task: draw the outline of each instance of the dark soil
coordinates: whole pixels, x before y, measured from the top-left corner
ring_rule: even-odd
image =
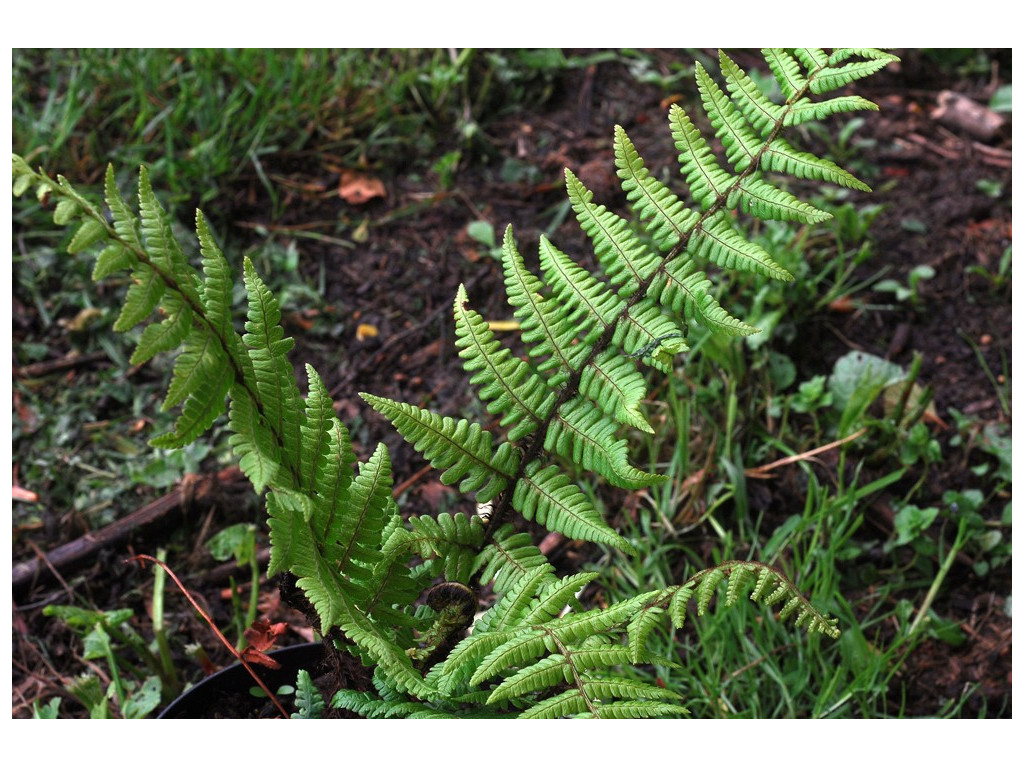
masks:
[[[638,86],[621,64],[609,63],[566,75],[553,99],[536,111],[522,111],[486,125],[493,151],[460,171],[453,189],[443,192],[429,175],[386,177],[387,197],[353,209],[339,199],[295,191],[280,221],[268,222],[260,182],[239,193],[236,207],[218,210],[223,223],[261,221],[281,228],[360,214],[369,218],[369,237],[350,250],[306,239],[301,244],[303,271],[313,279],[324,270],[329,317],[299,312],[286,318],[298,344],[294,360],[313,362],[330,387],[362,457],[383,439],[391,450],[397,486],[410,480],[403,507],[418,514],[467,503],[421,470],[424,462],[358,400],[357,392],[370,392],[456,414],[477,411],[454,352],[450,308],[459,283],[465,283],[474,308],[489,318],[506,317],[500,266],[465,232],[468,222],[486,218],[499,236],[509,221],[524,252],[561,211],[563,166],[571,166],[604,204],[622,209],[610,152],[613,126],[621,123],[658,173],[675,162],[664,122],[665,94],[656,86]],[[953,89],[985,104],[996,86],[1009,81],[1009,50],[995,57],[992,73],[936,75],[937,68],[915,51],[905,51],[903,65],[873,78],[859,93],[881,105],[856,133],[871,144],[855,151],[876,192],[862,200],[884,206],[870,230],[876,256],[861,268],[860,277],[871,276],[884,264],[901,283],[918,264],[934,267],[937,276],[921,283],[917,305],[870,293],[855,298],[895,306],[883,312],[853,305],[834,307],[802,325],[799,340],[787,351],[799,366],[798,380],[830,371],[834,360],[853,348],[876,354],[907,367],[921,355],[920,382],[933,387],[936,419],[931,425],[946,458],[928,477],[922,498],[939,505],[945,490],[979,485],[968,468],[980,458],[949,447],[957,410],[984,425],[1010,426],[997,392],[1011,377],[1011,283],[988,280],[975,266],[994,273],[1011,239],[1010,127],[985,143],[929,117],[940,90]],[[968,639],[956,647],[931,639],[913,650],[890,685],[890,712],[933,717],[944,703],[970,693],[961,715],[1010,717],[1012,623],[1003,604],[1011,589],[1009,565],[978,576],[968,555],[957,562],[933,608],[959,625]],[[86,668],[79,641],[41,613],[44,604],[68,601],[65,589],[46,581],[45,572],[36,584],[16,595],[13,616],[13,716],[31,715],[30,700],[63,694],[62,686]],[[147,576],[122,561],[133,551],[153,553],[160,542],[151,537],[101,552],[86,565],[60,575],[94,605],[107,609],[128,605],[144,615]],[[214,565],[194,552],[192,585],[218,621],[226,621],[230,609],[219,593],[228,583],[203,580]],[[201,642],[217,666],[230,660],[188,608],[177,601],[173,636]],[[189,517],[191,530],[254,518],[251,509],[222,502]],[[263,161],[274,174],[301,182],[331,175],[305,158],[279,157]],[[52,549],[72,537],[61,528],[21,537],[15,547],[15,563]],[[879,503],[862,535],[885,541],[892,529],[892,511]],[[269,583],[264,606],[272,619],[303,627],[302,615],[281,605]],[[581,237],[570,214],[557,235],[563,250],[580,252]],[[800,492],[783,478],[757,492],[779,497]],[[538,170],[521,178],[507,172],[511,162],[527,163]],[[242,244],[253,239],[251,228],[236,226],[228,235]],[[287,644],[308,639],[310,632],[293,630],[282,640]],[[578,557],[572,546],[561,546],[552,557]],[[985,192],[988,181],[1003,186],[1002,197]],[[374,326],[377,335],[357,334],[358,325]],[[1003,502],[981,513],[998,519]],[[69,699],[62,712],[83,715]],[[32,315],[31,305],[16,303],[17,312]],[[190,540],[180,531],[169,542]],[[982,355],[995,381],[978,363]],[[183,659],[182,669],[198,669]]]

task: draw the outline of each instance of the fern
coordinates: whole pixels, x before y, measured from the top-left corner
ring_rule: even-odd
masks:
[[[682,628],[694,602],[700,616],[725,592],[724,608],[744,597],[779,609],[779,618],[816,633],[839,636],[835,620],[817,611],[776,568],[756,562],[726,562],[701,571],[680,584],[588,610],[577,597],[595,573],[558,575],[529,534],[517,531],[512,512],[551,531],[630,552],[633,546],[609,526],[577,481],[590,473],[624,489],[642,489],[666,479],[631,462],[628,439],[634,430],[654,432],[644,413],[649,368],[672,374],[695,323],[724,336],[757,332],[718,303],[708,265],[787,281],[793,277],[745,234],[743,220],[823,221],[829,215],[785,190],[769,173],[866,190],[851,173],[790,144],[782,135],[788,127],[875,105],[849,93],[817,100],[881,69],[895,57],[873,49],[764,49],[764,58],[785,100],[776,104],[724,53],[720,58],[724,87],[698,64],[695,81],[712,140],[682,107],[672,106],[668,118],[686,194],[681,195],[653,176],[623,128],[614,129],[615,165],[633,220],[606,209],[569,169],[565,174],[568,199],[598,266],[590,271],[543,236],[538,246],[540,275],[528,268],[508,227],[501,248],[505,288],[527,355],[521,359],[495,337],[461,286],[454,300],[456,343],[471,384],[504,433],[493,434],[481,425],[369,394],[362,395],[451,484],[493,508],[488,521],[461,514],[403,520],[393,498],[390,458],[383,444],[359,464],[322,379],[307,365],[304,395],[296,381],[277,300],[247,258],[241,272],[248,306],[241,334],[231,314],[233,274],[201,212],[195,219],[202,270],[191,267],[144,169],[140,172],[137,208],[125,200],[108,168],[103,193],[106,212],[61,177],[52,178],[13,156],[14,192],[55,200],[54,222],[75,227],[70,252],[97,251],[94,280],[126,271],[132,280],[114,328],[144,326],[132,358],[133,364],[179,349],[163,407],[181,409],[172,432],[152,442],[165,447],[188,445],[227,411],[231,447],[256,491],[265,492],[272,546],[270,574],[289,572],[306,595],[319,630],[373,667],[376,692],[338,691],[330,704],[372,717],[673,717],[687,713],[678,694],[631,679],[628,667],[653,662],[647,641],[660,627]],[[317,715],[324,704],[308,680],[300,680],[300,715]],[[473,623],[482,596],[489,588],[495,600]]]

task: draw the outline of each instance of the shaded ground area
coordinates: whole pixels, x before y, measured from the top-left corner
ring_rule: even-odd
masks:
[[[255,224],[286,240],[340,216],[366,220],[365,237],[343,243],[301,238],[299,269],[309,285],[323,291],[321,303],[292,311],[285,319],[299,346],[294,359],[313,362],[330,387],[363,458],[383,439],[392,453],[397,487],[406,484],[405,511],[428,513],[466,503],[439,484],[415,453],[362,405],[356,393],[369,392],[451,413],[479,414],[454,353],[450,308],[459,283],[465,284],[472,303],[487,319],[507,318],[500,266],[483,243],[466,233],[470,222],[490,222],[496,239],[511,221],[521,248],[532,253],[538,234],[551,230],[564,251],[580,253],[583,240],[565,204],[560,172],[568,165],[608,207],[623,207],[613,170],[611,143],[613,125],[623,124],[658,174],[673,167],[674,153],[664,122],[666,96],[657,86],[639,87],[616,62],[569,73],[548,105],[538,112],[522,112],[487,127],[493,153],[461,170],[448,190],[428,175],[381,178],[386,195],[354,206],[333,192],[346,181],[310,158],[267,158],[264,166],[286,194],[283,217],[270,222],[259,179],[216,215],[237,244],[253,241]],[[932,81],[928,62],[911,53],[902,67],[882,75],[861,93],[882,106],[856,131],[857,146],[831,148],[856,155],[877,191],[865,200],[882,206],[870,230],[876,256],[858,267],[850,283],[879,276],[909,287],[914,270],[926,265],[935,271],[904,300],[891,292],[861,291],[811,317],[785,351],[798,366],[797,382],[830,371],[835,360],[850,350],[869,352],[909,368],[920,355],[919,381],[934,390],[934,415],[928,429],[943,447],[944,460],[930,467],[921,497],[940,505],[947,491],[985,484],[970,469],[987,456],[984,443],[1009,432],[1011,360],[1010,279],[1000,276],[1000,262],[1011,241],[1010,127],[984,141],[930,117],[940,89],[951,88],[985,104],[996,82],[976,74],[954,83]],[[934,716],[944,703],[971,692],[962,715],[1010,716],[1011,666],[1010,563],[986,570],[977,552],[959,556],[933,608],[961,628],[966,638],[959,646],[928,639],[908,657],[890,687],[891,711],[913,716]],[[147,578],[123,561],[127,551],[154,553],[162,533],[137,534],[62,572],[63,585],[43,573],[16,595],[13,617],[14,715],[30,715],[29,700],[59,694],[61,685],[86,667],[69,632],[42,615],[43,606],[80,590],[96,607],[146,609]],[[178,547],[209,528],[261,518],[246,485],[224,483],[171,521],[168,544]],[[16,535],[13,562],[30,561],[85,532],[82,517],[53,511],[39,528]],[[222,597],[229,575],[197,547],[179,565],[218,621],[229,619],[229,605]],[[875,501],[862,531],[865,553],[851,568],[880,566],[883,542],[893,531],[893,511],[884,497]],[[752,484],[752,497],[778,510],[803,503],[796,476]],[[210,648],[207,629],[182,606],[174,632],[204,643],[216,663],[227,659]],[[33,307],[15,296],[14,338],[34,328]],[[54,372],[72,385],[108,360]],[[1008,497],[979,510],[983,517],[998,521]],[[966,447],[956,424],[967,416],[973,425]],[[564,542],[553,551],[554,560],[579,556]],[[142,370],[129,377],[159,380],[163,372]],[[277,599],[270,585],[262,591],[267,602]],[[281,620],[298,618],[281,610]]]

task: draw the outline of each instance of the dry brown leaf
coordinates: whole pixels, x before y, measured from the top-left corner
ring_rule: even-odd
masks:
[[[13,499],[19,501],[34,502],[38,501],[38,494],[23,488],[17,485],[12,485],[12,495]]]
[[[374,177],[351,171],[344,171],[341,175],[339,186],[339,196],[351,205],[361,205],[375,198],[386,198],[386,190],[382,181]]]
[[[249,643],[249,647],[261,652],[269,650],[286,631],[288,626],[286,622],[271,623],[264,619],[257,619],[251,626],[244,631],[243,637]]]

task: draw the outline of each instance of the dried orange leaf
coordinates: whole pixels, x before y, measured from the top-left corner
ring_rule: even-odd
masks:
[[[359,324],[356,331],[356,339],[361,342],[367,339],[378,337],[379,332],[376,326],[371,324]]]
[[[12,496],[14,500],[32,502],[38,501],[38,494],[13,484],[12,489]]]
[[[347,202],[354,205],[361,205],[375,198],[386,198],[386,190],[382,181],[374,177],[350,171],[344,171],[341,175],[339,186],[339,195]]]

